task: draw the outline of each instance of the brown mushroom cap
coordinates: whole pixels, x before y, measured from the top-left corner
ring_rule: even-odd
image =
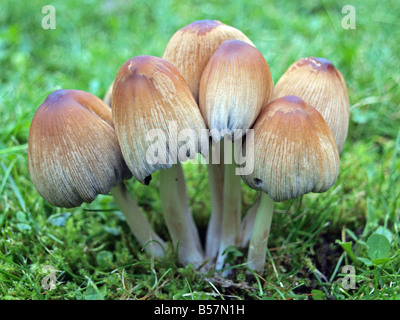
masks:
[[[339,155],[342,152],[347,135],[350,115],[349,106],[349,99],[345,81],[339,70],[327,59],[321,58],[308,57],[299,60],[292,64],[279,80],[274,89],[273,99],[289,95],[295,95],[300,97],[309,104],[319,111],[327,123],[331,131],[334,136],[339,150]]]
[[[32,181],[40,195],[52,205],[67,208],[80,206],[84,202],[92,202],[98,194],[106,194],[122,180],[130,178],[131,174],[125,164],[113,126],[110,108],[99,98],[87,92],[76,90],[56,90],[49,95],[37,110],[31,124],[28,145],[28,157],[29,169]]]
[[[163,59],[151,56],[139,56],[129,60],[122,65],[114,81],[112,97],[112,113],[116,131],[126,163],[137,180],[148,185],[150,175],[159,169],[167,169],[180,160],[169,156],[174,152],[178,152],[186,142],[180,141],[179,134],[187,130],[196,133],[197,150],[191,149],[189,158],[193,158],[201,146],[203,137],[202,130],[206,128],[199,109],[187,84],[182,76],[173,65]],[[147,135],[153,132],[156,134],[161,132],[165,138],[165,143],[157,150],[152,149],[155,142]],[[165,159],[165,163],[153,163],[148,161],[149,154],[157,154]],[[177,139],[170,139],[171,125],[175,126],[174,130],[178,135]]]
[[[209,129],[216,129],[221,133],[228,130],[233,137],[234,129],[241,129],[245,135],[245,130],[250,128],[263,106],[269,102],[272,96],[273,86],[273,82],[268,64],[259,50],[250,45],[238,40],[229,40],[222,43],[211,57],[203,73],[201,80],[199,101],[200,109]],[[218,137],[213,135],[214,140],[218,140],[223,137]],[[241,138],[241,135],[235,136],[235,139]]]
[[[327,191],[335,182],[338,176],[340,163],[336,143],[330,130],[320,113],[300,98],[295,96],[286,96],[270,102],[262,111],[253,126],[254,132],[254,146],[246,145],[248,156],[253,156],[254,170],[251,174],[241,176],[248,186],[254,189],[263,191],[269,194],[272,199],[277,202],[295,198],[309,192],[321,193]]]
[[[217,48],[226,40],[238,39],[252,45],[253,44],[241,31],[216,20],[201,20],[193,22],[179,30],[172,36],[167,45],[162,58],[173,64],[184,77],[196,101],[198,101],[199,89],[200,81],[202,73],[208,61]]]

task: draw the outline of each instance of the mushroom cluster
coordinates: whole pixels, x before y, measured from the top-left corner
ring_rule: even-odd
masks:
[[[339,71],[327,59],[310,57],[298,60],[285,72],[274,87],[268,63],[252,41],[239,30],[218,21],[205,20],[194,22],[177,31],[169,41],[162,57],[138,56],[127,60],[120,68],[103,100],[89,93],[78,90],[56,90],[49,95],[37,110],[31,124],[29,135],[28,163],[32,182],[41,196],[52,205],[66,208],[79,207],[83,202],[92,203],[98,194],[111,194],[125,217],[134,237],[153,257],[163,257],[169,244],[176,248],[181,265],[191,264],[199,270],[222,270],[226,265],[226,251],[231,246],[248,249],[247,264],[250,270],[262,273],[266,262],[267,244],[275,203],[296,198],[309,192],[324,193],[335,183],[339,172],[339,157],[346,139],[349,119],[349,100],[345,81]],[[201,239],[191,211],[182,162],[199,158],[206,161],[211,203],[210,217],[205,239]],[[151,183],[152,176],[157,170],[159,181],[159,192],[164,220],[170,236],[169,241],[163,239],[154,231],[142,210],[130,195],[124,181],[134,178],[145,186]],[[255,204],[246,214],[242,213],[242,180],[248,187],[261,192]]]

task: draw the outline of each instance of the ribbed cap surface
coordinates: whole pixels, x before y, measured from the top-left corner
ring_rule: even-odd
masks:
[[[148,185],[150,175],[158,170],[170,168],[172,164],[179,162],[179,151],[183,149],[186,144],[186,133],[195,133],[195,137],[196,146],[190,149],[190,160],[198,152],[201,145],[202,129],[206,129],[203,118],[190,90],[182,76],[173,65],[163,59],[151,56],[139,56],[129,60],[122,65],[114,81],[112,97],[112,113],[116,131],[126,163],[137,180]],[[155,155],[154,159],[149,159],[151,155]]]
[[[106,194],[121,181],[132,176],[123,159],[112,121],[111,110],[102,100],[87,92],[76,90],[57,90],[50,94],[37,110],[31,124],[29,136],[28,151],[28,159],[31,178],[36,188],[43,198],[51,204],[60,207],[75,207],[80,205],[84,202],[92,202],[98,194]]]
[[[173,64],[183,76],[187,82],[190,89],[196,101],[198,101],[199,89],[200,81],[202,73],[209,59],[222,42],[233,39],[237,39],[253,45],[253,43],[239,30],[216,20],[200,20],[195,21],[179,30],[172,36],[167,45],[163,55],[163,58]]]
[[[275,100],[268,104],[261,112],[254,125],[254,148],[246,144],[246,151],[249,157],[253,157],[254,165],[254,171],[250,175],[242,176],[243,180],[253,189],[264,191],[270,195],[273,200],[277,202],[295,198],[309,192],[315,192],[319,193],[327,191],[336,181],[339,171],[339,156],[335,141],[326,123],[318,111],[296,96],[287,96]]]
[[[239,40],[229,40],[222,43],[211,57],[204,71],[201,79],[199,103],[202,114],[209,129],[215,129],[221,132],[228,131],[232,136],[235,129],[241,129],[243,134],[246,134],[245,130],[250,128],[258,115],[262,107],[268,103],[272,96],[273,82],[268,64],[263,56],[258,49]],[[213,135],[214,140],[218,140],[224,136]],[[241,138],[241,135],[236,135],[235,139]]]
[[[335,138],[340,154],[343,149],[347,135],[350,115],[349,106],[349,99],[346,84],[342,75],[328,59],[310,57],[301,59],[292,64],[279,80],[274,89],[273,99],[289,95],[295,95],[300,97],[309,104],[318,110],[324,118]]]

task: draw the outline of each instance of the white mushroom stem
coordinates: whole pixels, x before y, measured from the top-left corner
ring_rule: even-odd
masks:
[[[232,152],[230,153],[225,150],[224,163],[225,170],[224,171],[223,209],[222,224],[221,237],[218,255],[216,265],[217,270],[222,268],[226,257],[225,250],[231,246],[238,246],[240,237],[241,215],[241,177],[236,174],[236,170],[235,155],[242,149],[238,148],[234,148],[234,143],[232,143]],[[231,157],[231,161],[227,161],[228,157]],[[225,141],[224,146],[225,148]]]
[[[166,244],[163,239],[160,238],[152,228],[141,209],[131,197],[124,183],[122,182],[112,189],[111,192],[116,203],[124,215],[129,226],[133,234],[139,243],[149,252],[155,257],[164,257],[164,248],[166,248]]]
[[[186,180],[185,177],[182,165],[181,163],[178,163],[174,169],[176,169],[176,176],[178,180],[176,180],[178,187],[178,191],[180,198],[180,203],[184,212],[184,215],[186,219],[187,224],[193,237],[195,237],[195,243],[199,252],[203,252],[197,227],[194,220],[189,204],[189,198],[187,192]]]
[[[206,256],[209,262],[213,262],[217,256],[219,248],[222,229],[223,201],[224,176],[223,153],[223,148],[221,148],[219,143],[216,145],[210,145],[210,161],[207,166],[211,205],[211,214],[207,229],[206,240]]]
[[[255,220],[260,202],[260,197],[261,193],[260,191],[255,200],[254,203],[248,210],[241,223],[241,228],[240,239],[239,244],[241,249],[247,248],[253,231]]]
[[[200,239],[193,219],[189,210],[185,209],[182,200],[182,183],[183,175],[180,171],[182,169],[180,164],[174,164],[170,169],[160,170],[160,193],[162,208],[166,224],[173,243],[173,248],[178,251],[180,263],[184,265],[191,264],[195,267],[198,267],[202,265],[204,261],[204,255],[201,248]]]
[[[275,202],[271,198],[266,192],[262,192],[260,203],[257,210],[256,219],[255,217],[253,232],[250,241],[249,249],[248,254],[248,265],[249,269],[261,273],[263,272],[266,258],[266,254],[267,248],[268,238],[270,231],[271,223],[273,215],[273,210]]]

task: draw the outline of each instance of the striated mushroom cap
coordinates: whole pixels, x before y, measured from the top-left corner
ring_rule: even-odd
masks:
[[[219,140],[223,137],[222,133],[229,131],[232,137],[235,129],[241,129],[243,134],[249,129],[257,117],[263,106],[269,102],[272,96],[273,86],[273,82],[268,64],[259,50],[252,46],[238,40],[229,40],[222,43],[212,56],[204,70],[201,80],[199,101],[200,109],[209,129],[217,129],[221,135],[211,132],[214,140]],[[241,138],[241,134],[233,136],[235,140]]]
[[[253,46],[253,44],[241,31],[216,20],[201,20],[193,22],[179,30],[172,36],[167,45],[162,58],[168,61],[175,66],[185,79],[196,101],[198,102],[199,88],[201,76],[206,65],[211,56],[220,45],[225,41],[235,39],[243,41]]]
[[[346,139],[348,130],[350,113],[349,108],[349,98],[345,81],[341,73],[328,59],[310,57],[301,59],[292,64],[279,80],[274,89],[273,99],[289,95],[295,95],[300,97],[309,104],[319,111],[327,123],[337,143],[339,154],[342,152]]]
[[[52,205],[67,208],[80,206],[84,202],[91,203],[98,194],[106,194],[121,181],[132,177],[123,159],[119,144],[113,126],[110,108],[99,98],[87,92],[76,90],[56,90],[49,95],[37,110],[31,124],[28,145],[28,159],[30,175],[34,185],[41,196]]]
[[[174,164],[182,161],[181,151],[188,147],[184,155],[185,160],[193,158],[200,149],[205,137],[208,147],[208,138],[203,135],[206,129],[205,124],[199,109],[187,84],[182,76],[173,65],[163,59],[151,56],[139,56],[129,60],[122,65],[114,81],[112,97],[112,113],[116,131],[126,163],[137,180],[144,184],[148,184],[152,173],[161,169],[168,169]]]
[[[246,184],[254,189],[263,191],[269,194],[272,199],[277,202],[295,198],[310,192],[322,193],[328,190],[336,181],[339,171],[339,157],[335,140],[326,123],[318,111],[296,96],[286,96],[270,102],[261,112],[254,125],[254,145],[245,145],[248,157],[253,157],[254,169],[251,174],[241,176]]]

